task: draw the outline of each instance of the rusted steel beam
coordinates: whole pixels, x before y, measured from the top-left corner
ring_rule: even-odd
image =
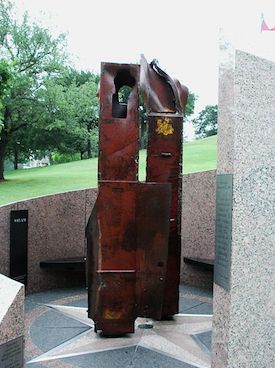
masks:
[[[183,117],[184,110],[187,102],[188,92],[187,88],[181,85],[178,81],[173,79],[160,69],[154,60],[150,65],[142,55],[141,64],[141,88],[143,93],[148,114],[148,135],[147,158],[147,171],[146,182],[170,183],[172,187],[172,192],[170,218],[170,228],[166,280],[165,289],[163,297],[163,301],[162,318],[178,313],[180,270],[181,248],[181,205],[182,201],[181,194],[182,157]]]
[[[134,332],[134,321],[139,316],[161,319],[168,249],[170,203],[171,199],[171,185],[167,183],[141,183],[137,182],[138,162],[138,96],[139,66],[135,65],[103,63],[101,76],[100,95],[99,180],[99,194],[86,230],[88,241],[87,268],[88,276],[88,316],[94,320],[96,331],[101,331],[106,335],[113,335]],[[120,88],[126,85],[131,88],[127,104],[120,102]]]
[[[147,171],[146,182],[171,183],[172,190],[171,209],[169,216],[170,220],[170,229],[169,244],[166,279],[166,285],[163,297],[163,305],[162,316],[165,317],[178,313],[180,265],[181,249],[180,217],[181,209],[181,194],[180,190],[181,186],[182,132],[182,117],[161,114],[153,115],[150,113],[148,123],[148,139],[147,162]]]
[[[162,305],[166,271],[167,252],[168,248],[170,200],[171,193],[169,184],[162,184],[106,181],[101,183],[98,197],[87,227],[88,247],[88,291],[89,299],[88,316],[94,320],[96,331],[100,330],[107,335],[111,335],[134,332],[134,321],[139,316],[148,317],[157,319],[161,318]]]

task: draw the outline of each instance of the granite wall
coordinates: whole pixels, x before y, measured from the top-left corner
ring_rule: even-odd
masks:
[[[209,260],[214,260],[215,242],[215,213],[216,191],[216,170],[207,171],[183,175],[182,196],[182,251],[181,274],[181,281],[194,286],[205,287],[212,287],[213,279],[213,272],[203,268],[185,263],[183,257],[198,258]]]
[[[11,210],[28,210],[29,216],[28,241],[28,282],[27,289],[28,293],[52,288],[72,286],[79,281],[76,277],[68,279],[68,272],[41,269],[39,265],[41,261],[66,257],[84,256],[86,243],[85,236],[85,227],[96,199],[97,192],[95,188],[64,193],[32,199],[0,207],[0,273],[9,276],[9,219]],[[215,170],[211,171],[183,175],[182,248],[182,258],[181,281],[190,284],[198,286],[212,286],[212,272],[203,270],[194,266],[188,265],[183,262],[183,257],[195,257],[213,259],[214,255],[215,220]]]
[[[68,278],[68,273],[59,271],[41,269],[39,265],[41,261],[66,257],[73,257],[84,256],[85,250],[85,227],[97,195],[96,189],[89,189],[87,190],[75,191],[32,199],[5,206],[0,207],[0,273],[9,276],[9,232],[10,210],[28,210],[29,217],[28,238],[28,277],[27,292],[29,293],[52,288],[74,286],[74,282],[79,282],[78,278]]]
[[[228,287],[220,286],[218,276],[214,284],[214,309],[212,343],[212,368],[265,368],[274,366],[274,337],[272,317],[274,313],[274,287],[272,281],[274,273],[274,204],[272,200],[274,196],[274,128],[275,106],[275,63],[235,49],[229,44],[223,41],[221,45],[221,56],[219,90],[218,134],[218,155],[217,176],[221,174],[229,174],[233,176],[232,227],[230,257],[228,257],[226,268],[229,272],[229,280]]]
[[[1,273],[8,276],[9,276],[9,250],[10,242],[9,244],[10,238],[9,230],[10,222],[10,211],[15,210],[17,210],[17,203],[13,204],[12,204],[0,207],[0,275]]]

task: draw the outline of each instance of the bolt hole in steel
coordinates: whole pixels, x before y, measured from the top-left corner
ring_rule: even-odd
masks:
[[[159,154],[163,157],[172,157],[172,153],[168,152],[161,152],[161,154]]]

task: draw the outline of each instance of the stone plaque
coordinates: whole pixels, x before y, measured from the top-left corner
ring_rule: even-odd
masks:
[[[23,368],[24,363],[23,356],[23,336],[21,336],[17,338],[0,345],[0,368]]]
[[[216,238],[215,255],[214,278],[214,282],[225,289],[228,290],[230,286],[230,277],[231,255],[232,226],[232,211],[233,189],[233,178],[232,174],[217,174],[216,197]]]

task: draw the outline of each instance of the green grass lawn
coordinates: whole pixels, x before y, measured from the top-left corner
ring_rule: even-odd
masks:
[[[39,168],[12,171],[5,173],[6,181],[0,183],[0,205],[25,199],[56,193],[70,191],[80,189],[95,187],[97,186],[97,158],[79,161]],[[184,146],[184,172],[188,173],[208,170],[216,168],[216,136],[207,138],[187,143]],[[140,151],[140,159],[139,176],[140,180],[144,180],[145,176],[145,172],[146,150]]]

